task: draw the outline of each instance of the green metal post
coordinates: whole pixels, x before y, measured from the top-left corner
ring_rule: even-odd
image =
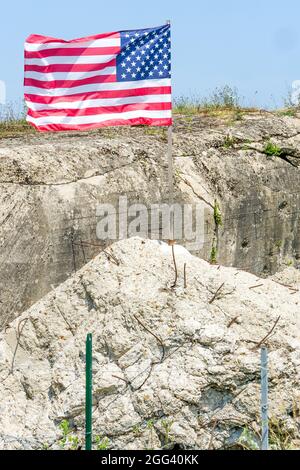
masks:
[[[269,446],[269,431],[268,408],[268,350],[266,346],[262,346],[261,351],[261,409],[262,431],[262,435],[261,450],[268,450]]]
[[[86,390],[85,423],[85,450],[92,450],[92,334],[88,333],[86,340]]]

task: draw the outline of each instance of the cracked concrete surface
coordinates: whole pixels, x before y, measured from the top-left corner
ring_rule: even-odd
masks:
[[[93,333],[93,433],[107,438],[110,449],[149,449],[153,448],[212,449],[237,448],[245,427],[256,436],[259,431],[260,357],[258,346],[280,316],[279,321],[273,333],[267,340],[269,351],[269,379],[270,417],[281,423],[281,432],[289,436],[286,445],[300,448],[299,397],[300,344],[299,283],[294,284],[293,290],[279,283],[280,279],[258,279],[255,275],[232,268],[213,266],[177,247],[175,251],[179,274],[176,287],[172,289],[174,270],[170,248],[153,241],[132,238],[112,245],[108,250],[118,263],[103,252],[71,278],[36,304],[8,326],[0,336],[0,429],[0,447],[6,449],[39,449],[46,446],[56,450],[60,436],[59,424],[66,418],[81,445],[84,438],[84,371],[85,337],[88,332]],[[187,285],[184,287],[183,270],[184,263],[187,267]],[[292,271],[291,267],[282,277],[282,283],[288,279]]]
[[[96,206],[101,202],[117,204],[119,195],[127,195],[129,203],[155,203],[168,201],[167,182],[166,136],[165,129],[119,128],[79,134],[34,134],[21,138],[0,140],[0,246],[1,250],[0,293],[0,320],[2,326],[61,283],[98,253],[111,241],[103,242],[96,237]],[[299,118],[283,117],[269,113],[244,113],[238,120],[200,116],[176,117],[174,128],[175,200],[179,202],[205,202],[203,245],[195,254],[209,261],[213,244],[217,246],[217,261],[222,264],[241,268],[265,276],[291,264],[297,267],[299,262],[299,175],[298,162],[300,122]],[[267,157],[262,150],[269,139],[283,149],[290,149],[293,165],[279,157]],[[216,231],[213,215],[215,199],[221,208],[222,224]],[[186,240],[177,240],[184,245]],[[83,246],[81,241],[90,242]]]

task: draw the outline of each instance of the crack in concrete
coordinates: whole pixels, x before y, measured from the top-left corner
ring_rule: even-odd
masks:
[[[95,172],[95,174],[85,177],[81,177],[77,179],[66,181],[56,182],[50,183],[38,181],[36,182],[25,182],[20,181],[15,182],[10,180],[5,181],[7,180],[0,181],[0,186],[1,184],[3,185],[7,184],[25,186],[61,186],[78,183],[82,181],[86,181],[93,178],[98,177],[104,176],[110,173],[131,165],[139,161],[140,160],[133,160],[133,161],[110,169],[102,173]]]
[[[283,153],[275,156],[275,157],[280,159],[288,163],[294,167],[294,168],[298,168],[298,165],[294,164],[288,157],[297,158],[295,155],[291,155],[293,154],[287,152],[287,148],[282,148]],[[269,157],[263,149],[261,151],[259,148],[249,145],[248,144],[246,148],[240,147],[235,147],[239,150],[245,150],[243,151],[252,150],[266,157]],[[297,150],[295,149],[289,149],[292,151]]]
[[[180,175],[177,175],[181,181],[182,181],[188,186],[192,189],[192,191],[196,197],[203,201],[204,203],[213,209],[215,209],[214,208],[213,204],[212,204],[199,194],[197,193],[190,182],[189,182],[184,178]]]

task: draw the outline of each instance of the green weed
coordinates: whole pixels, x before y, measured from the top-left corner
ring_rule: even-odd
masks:
[[[217,249],[215,243],[215,241],[213,241],[210,254],[210,263],[212,264],[216,264],[217,262]]]
[[[72,434],[72,430],[71,430],[69,422],[65,419],[60,424],[59,429],[60,429],[62,433],[62,437],[59,442],[59,446],[64,450],[68,449],[71,450],[77,450],[79,446],[79,439],[77,435]]]
[[[222,216],[218,202],[215,199],[214,206],[214,212],[213,217],[214,215],[214,220],[216,227],[222,226],[223,222],[222,221]]]
[[[263,152],[268,156],[280,156],[282,152],[282,150],[279,146],[275,144],[270,141],[268,141],[265,145]]]
[[[235,143],[236,145],[236,141],[235,137],[228,135],[227,134],[224,140],[223,147],[227,149],[234,147]]]
[[[97,435],[95,439],[96,445],[96,450],[107,450],[109,449],[109,445],[110,443],[108,438],[106,437],[102,437],[98,435]]]
[[[161,422],[162,426],[164,430],[164,446],[167,446],[172,440],[171,436],[170,438],[170,433],[172,425],[173,425],[173,421],[168,421],[170,420],[163,419]]]

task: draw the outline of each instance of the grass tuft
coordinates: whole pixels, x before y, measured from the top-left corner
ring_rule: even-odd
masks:
[[[299,112],[299,108],[295,107],[290,107],[292,108],[288,108],[281,110],[280,110],[276,113],[280,116],[296,117]]]
[[[275,144],[270,141],[268,141],[265,145],[263,152],[268,156],[280,156],[282,152],[282,150],[279,146]]]
[[[194,95],[189,97],[182,96],[174,100],[173,112],[180,114],[193,114],[213,112],[225,110],[230,111],[241,109],[241,99],[236,88],[226,85],[222,87],[217,87],[207,98],[200,98]]]
[[[23,102],[12,102],[5,105],[0,105],[0,138],[9,137],[13,137],[24,134],[35,132],[34,128],[26,122],[26,118],[27,108]]]

